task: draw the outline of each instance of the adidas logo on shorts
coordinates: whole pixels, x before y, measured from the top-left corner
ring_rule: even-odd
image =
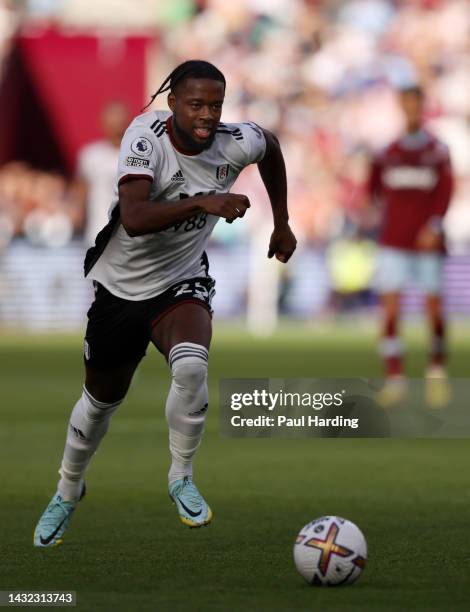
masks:
[[[181,183],[185,181],[183,174],[181,170],[178,170],[171,178],[171,182]]]

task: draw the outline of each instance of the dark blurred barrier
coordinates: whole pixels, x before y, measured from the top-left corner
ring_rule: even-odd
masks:
[[[86,312],[92,298],[91,283],[83,278],[82,269],[84,248],[79,242],[57,249],[36,248],[23,241],[14,241],[4,253],[0,263],[0,325],[34,329],[68,330],[79,329],[84,326]],[[281,307],[284,315],[301,320],[307,320],[320,313],[328,312],[330,308],[331,285],[324,255],[312,249],[305,249],[293,259],[290,268],[291,278]],[[222,319],[231,319],[246,315],[246,307],[249,267],[249,260],[246,256],[246,244],[230,248],[212,247],[209,251],[211,274],[217,279],[217,294],[214,301],[216,316]],[[466,315],[470,312],[470,256],[450,256],[446,265],[446,307],[449,314],[457,316]],[[406,312],[411,313],[419,310],[422,306],[421,297],[411,286],[404,294],[404,307]],[[364,313],[364,307],[347,312]],[[282,282],[279,287],[282,292]]]

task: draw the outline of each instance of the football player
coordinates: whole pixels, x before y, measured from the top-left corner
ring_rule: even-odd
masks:
[[[418,286],[425,295],[426,310],[431,329],[431,343],[427,372],[427,401],[436,408],[447,403],[449,391],[446,379],[445,323],[442,302],[443,264],[445,250],[443,228],[443,219],[450,201],[452,190],[452,174],[448,147],[423,127],[424,96],[421,87],[415,86],[400,91],[398,95],[405,119],[405,133],[385,148],[373,161],[370,174],[369,191],[372,198],[380,200],[383,206],[383,219],[381,231],[377,281],[383,310],[382,339],[380,349],[384,361],[386,381],[380,398],[384,405],[391,405],[402,399],[406,390],[403,362],[403,346],[399,336],[400,298],[405,285],[410,282]]]
[[[221,123],[226,82],[223,74],[209,62],[193,60],[179,65],[165,80],[152,99],[167,90],[169,111],[148,111],[134,119],[125,133],[121,144],[115,195],[109,214],[109,223],[98,235],[85,260],[85,275],[94,281],[95,299],[89,311],[84,350],[85,381],[82,393],[71,413],[57,491],[37,524],[33,543],[40,547],[54,546],[61,542],[75,508],[85,492],[84,474],[107,429],[112,416],[124,399],[134,373],[150,342],[165,356],[171,371],[171,384],[166,404],[171,462],[168,478],[170,496],[175,503],[182,523],[198,528],[211,522],[212,512],[192,479],[192,461],[201,441],[208,405],[207,372],[212,329],[211,320],[215,281],[211,278],[205,249],[214,226],[221,218],[231,223],[244,216],[250,206],[247,196],[229,192],[239,173],[249,164],[256,163],[270,199],[274,225],[267,256],[286,263],[296,248],[296,240],[289,226],[285,164],[278,140],[273,134],[253,123]]]

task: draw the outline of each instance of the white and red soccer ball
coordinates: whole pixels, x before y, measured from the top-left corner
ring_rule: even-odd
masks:
[[[309,584],[317,586],[336,586],[350,584],[358,579],[364,569],[367,557],[367,546],[365,538],[361,531],[354,523],[337,516],[325,516],[312,521],[303,527],[297,536],[294,548],[294,560],[298,571]]]

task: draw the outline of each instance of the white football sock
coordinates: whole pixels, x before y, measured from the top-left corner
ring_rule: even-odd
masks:
[[[169,363],[172,373],[172,381],[166,404],[166,415],[169,426],[169,438],[172,461],[168,477],[169,483],[187,476],[192,476],[192,459],[198,448],[203,434],[205,418],[208,406],[207,370],[208,366],[208,351],[204,346],[188,342],[184,342],[174,346],[169,355]]]
[[[82,395],[76,404],[70,417],[64,453],[60,469],[61,478],[58,485],[58,491],[65,500],[77,500],[81,492],[80,482],[93,455],[96,451],[109,426],[110,418],[122,402],[122,400],[109,404],[97,401],[84,387]]]

